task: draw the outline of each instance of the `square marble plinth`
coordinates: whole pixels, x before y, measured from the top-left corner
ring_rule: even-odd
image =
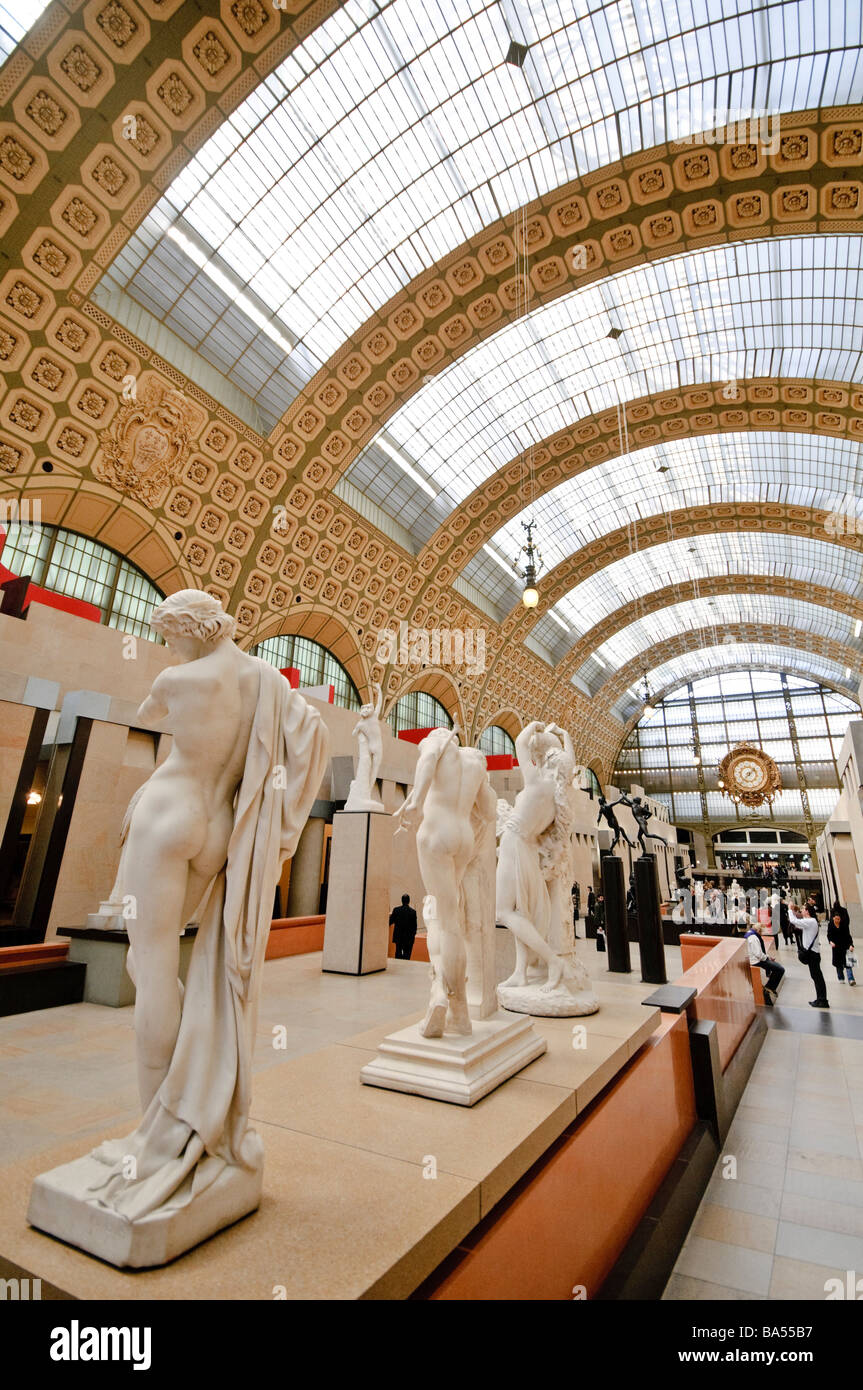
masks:
[[[486,1020],[474,1020],[472,1033],[468,1036],[448,1035],[430,1039],[421,1035],[419,1022],[388,1035],[380,1044],[377,1057],[361,1069],[360,1078],[366,1084],[468,1106],[472,1105],[544,1053],[549,1044],[535,1032],[529,1017],[499,1011]]]
[[[106,1166],[89,1154],[38,1176],[33,1183],[27,1215],[29,1224],[118,1267],[138,1269],[164,1265],[258,1208],[262,1189],[262,1164],[254,1170],[228,1166],[193,1202],[132,1221],[94,1200],[90,1190],[105,1180]]]

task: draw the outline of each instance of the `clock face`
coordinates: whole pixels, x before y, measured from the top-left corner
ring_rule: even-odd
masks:
[[[766,772],[759,762],[751,758],[743,758],[735,763],[733,771],[734,780],[741,789],[748,791],[758,791],[766,782]]]

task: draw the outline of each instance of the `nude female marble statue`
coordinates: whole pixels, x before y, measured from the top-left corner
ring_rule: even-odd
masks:
[[[350,785],[345,811],[365,810],[384,811],[383,803],[375,796],[375,786],[381,765],[383,749],[380,716],[382,705],[382,688],[376,682],[371,688],[376,694],[375,703],[364,704],[360,711],[360,717],[351,734],[358,739],[358,757],[356,774]]]
[[[170,754],[139,790],[131,807],[118,877],[121,898],[131,896],[135,914],[128,922],[130,945],[127,968],[136,988],[135,1021],[140,1098],[144,1111],[167,1073],[180,1025],[181,995],[178,987],[179,933],[199,906],[208,886],[224,865],[233,825],[233,801],[244,769],[251,728],[257,704],[259,673],[254,659],[241,652],[230,639],[235,623],[213,599],[205,605],[185,591],[166,600],[154,613],[150,623],[180,660],[158,676],[135,718],[140,727],[168,726],[174,736]]]
[[[531,985],[528,972],[533,962],[545,963],[547,979],[533,990],[528,1011],[564,1013],[593,1012],[598,1007],[583,967],[575,958],[569,943],[567,897],[571,880],[571,843],[574,755],[570,736],[556,725],[532,720],[518,736],[515,746],[524,784],[512,807],[503,801],[498,802],[499,851],[496,886],[497,920],[512,930],[516,948],[515,972],[497,989],[504,1008],[519,1008],[519,991]],[[553,1002],[551,996],[563,996]]]
[[[253,1209],[259,1201],[263,1146],[248,1121],[256,1008],[274,894],[284,858],[293,853],[327,765],[328,737],[320,716],[273,666],[239,650],[232,640],[234,622],[212,596],[186,589],[170,596],[152,613],[151,624],[180,660],[160,673],[137,714],[138,723],[172,734],[171,751],[136,794],[127,810],[116,890],[131,905],[129,969],[136,986],[135,1025],[142,1120],[132,1135],[102,1145],[86,1158],[46,1174],[33,1183],[30,1222],[119,1264],[161,1263],[152,1250],[185,1248]],[[199,925],[183,995],[177,979],[179,936],[193,913]],[[91,1205],[124,1218],[118,1228],[86,1211]],[[191,1211],[185,1228],[173,1218]],[[153,1215],[164,1216],[162,1236]]]
[[[465,887],[483,847],[489,845],[488,828],[494,821],[496,799],[487,778],[485,754],[476,749],[460,747],[454,731],[434,728],[421,742],[414,786],[394,817],[399,831],[418,826],[416,837],[418,860],[426,892],[423,907],[432,972],[431,998],[420,1032],[425,1037],[441,1037],[446,1030],[467,1036],[472,1030],[467,994],[468,928],[466,906],[477,896]]]

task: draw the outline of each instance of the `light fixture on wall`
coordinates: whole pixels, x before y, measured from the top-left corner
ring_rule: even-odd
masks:
[[[27,795],[26,802],[29,805],[37,805],[41,803],[42,798],[40,793],[32,789]]]
[[[535,608],[539,601],[537,585],[537,576],[543,565],[542,556],[533,538],[533,529],[536,524],[533,519],[526,523],[520,523],[527,533],[527,539],[513,563],[513,568],[525,582],[521,601],[527,609]],[[522,554],[526,557],[526,562],[522,567],[519,562]]]

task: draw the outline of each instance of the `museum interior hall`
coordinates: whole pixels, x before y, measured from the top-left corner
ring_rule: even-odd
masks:
[[[863,0],[0,0],[0,1286],[4,1298],[166,1306],[187,1300],[724,1302],[820,1302],[863,1297],[863,999],[854,988],[863,895]],[[59,1343],[55,1360],[88,1356]]]

